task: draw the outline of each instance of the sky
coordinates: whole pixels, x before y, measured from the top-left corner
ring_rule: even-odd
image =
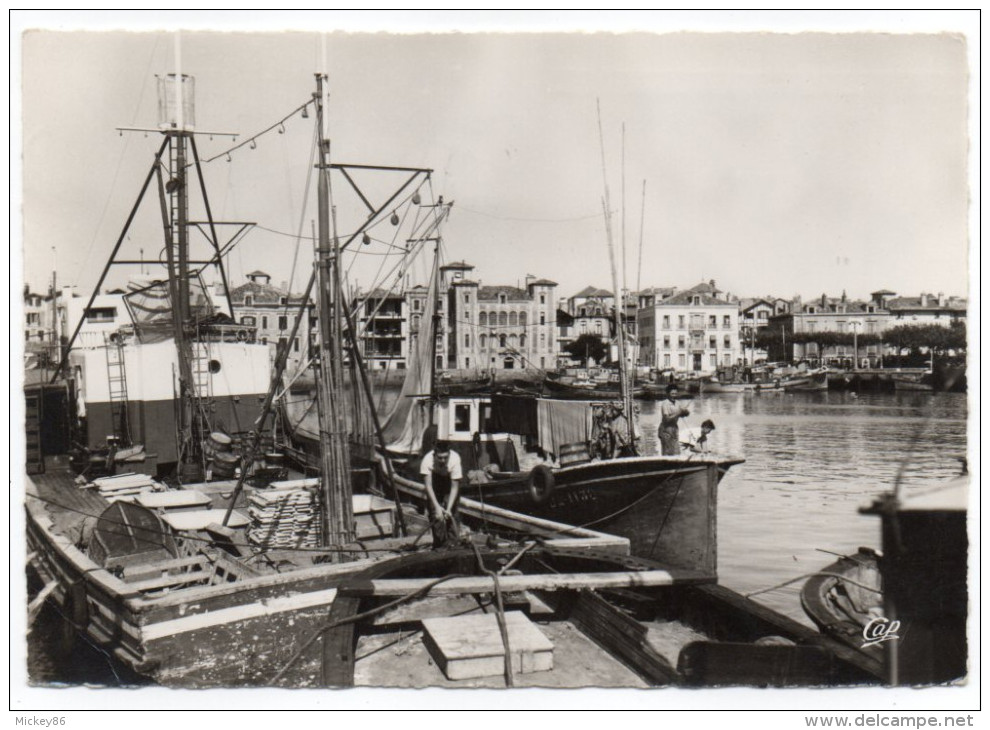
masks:
[[[968,293],[969,174],[967,46],[964,37],[947,33],[690,33],[659,24],[651,32],[406,34],[181,32],[181,70],[196,77],[196,129],[239,132],[242,140],[272,124],[311,97],[314,72],[324,67],[329,77],[328,125],[334,161],[433,168],[432,193],[455,203],[443,232],[445,260],[467,260],[483,284],[516,284],[529,274],[559,282],[558,296],[570,296],[588,285],[612,289],[603,198],[608,187],[620,287],[689,286],[711,279],[736,296],[867,296],[871,291]],[[81,295],[90,293],[127,217],[161,137],[115,130],[120,126],[156,126],[156,76],[176,70],[175,32],[62,32],[39,29],[21,37],[24,280],[35,290],[47,289],[54,261],[59,285],[75,285]],[[257,268],[300,290],[307,277],[312,245],[291,235],[311,231],[313,188],[306,189],[313,121],[295,117],[257,142],[203,166],[215,218],[258,223],[227,260],[232,285]],[[156,259],[163,245],[157,199],[151,194],[142,206],[120,255]],[[384,226],[350,268],[351,284],[366,288],[394,264]],[[336,188],[340,229],[351,231],[361,215],[343,184]],[[201,135],[196,139],[203,159],[224,152],[232,140]],[[387,181],[359,180],[382,201]],[[129,274],[119,267],[104,286],[122,284]],[[411,279],[425,277],[425,264],[417,264]]]

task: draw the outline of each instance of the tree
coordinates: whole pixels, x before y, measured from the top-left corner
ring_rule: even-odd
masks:
[[[605,361],[609,355],[609,348],[605,342],[596,335],[587,333],[581,335],[575,340],[567,344],[564,349],[571,358],[582,361],[587,368],[589,358],[598,363]]]

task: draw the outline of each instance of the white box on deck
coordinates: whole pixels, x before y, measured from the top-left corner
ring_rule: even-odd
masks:
[[[423,619],[424,642],[433,658],[449,680],[457,680],[502,675],[505,667],[505,649],[495,613],[460,616]],[[505,614],[507,630],[512,658],[512,671],[517,674],[547,671],[553,668],[553,644],[522,612],[512,611]]]

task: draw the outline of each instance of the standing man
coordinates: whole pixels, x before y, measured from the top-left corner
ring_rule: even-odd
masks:
[[[428,452],[422,459],[420,470],[428,496],[428,514],[431,524],[434,550],[445,546],[456,546],[459,542],[459,526],[456,519],[456,515],[459,499],[459,485],[462,478],[462,463],[458,454],[451,451],[449,441],[445,440],[437,440],[432,451]]]
[[[661,404],[661,421],[658,431],[658,435],[661,442],[661,451],[662,455],[676,456],[680,454],[678,420],[691,414],[688,408],[678,405],[676,401],[678,390],[676,383],[671,383],[666,387],[667,399]]]

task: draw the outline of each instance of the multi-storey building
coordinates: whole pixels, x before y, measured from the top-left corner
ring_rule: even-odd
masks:
[[[968,301],[964,298],[952,296],[946,297],[941,291],[936,295],[921,292],[920,297],[898,297],[893,292],[881,291],[870,296],[881,297],[884,305],[890,315],[887,326],[910,325],[937,325],[948,326],[954,322],[966,320]]]
[[[739,314],[740,341],[744,365],[750,365],[766,360],[768,355],[767,350],[757,347],[757,334],[768,327],[772,318],[786,313],[790,310],[791,302],[777,297],[768,296],[764,297],[740,299],[739,303],[740,315]]]
[[[26,284],[23,293],[23,301],[25,320],[24,325],[25,342],[29,344],[38,343],[44,343],[48,333],[50,340],[50,332],[46,333],[43,323],[45,304],[45,296],[38,294],[32,293]]]
[[[376,289],[360,297],[357,320],[357,329],[362,355],[369,368],[386,370],[391,368],[398,369],[405,369],[409,351],[410,325],[407,310],[407,298],[403,293]]]
[[[825,294],[814,300],[803,302],[798,299],[792,303],[791,311],[771,318],[770,326],[781,333],[781,350],[776,349],[776,345],[770,349],[781,360],[798,362],[805,360],[815,364],[845,363],[858,356],[861,366],[868,367],[878,362],[881,354],[881,344],[872,337],[881,334],[886,329],[889,317],[882,298],[877,296],[868,301],[852,300],[844,293],[839,297],[829,297]],[[820,345],[812,336],[822,333],[869,335],[860,344],[856,338],[850,343]]]
[[[230,299],[236,323],[255,328],[257,340],[270,345],[273,360],[280,346],[289,348],[288,362],[290,369],[296,369],[307,361],[312,347],[315,343],[317,318],[312,300],[302,307],[303,296],[289,293],[286,289],[270,285],[270,275],[262,271],[254,271],[246,275],[249,281],[231,290]],[[303,320],[293,340],[289,341],[296,319],[301,316]]]
[[[505,285],[485,286],[464,276],[472,268],[462,263],[447,285],[447,367],[454,369],[550,368],[556,365],[557,343],[555,282],[528,276],[524,288]],[[444,267],[446,273],[451,267]]]
[[[641,346],[639,364],[651,368],[668,369],[695,374],[713,374],[720,367],[736,364],[740,357],[738,320],[739,316],[738,302],[730,300],[710,281],[665,298],[646,292],[640,294],[638,315]]]

